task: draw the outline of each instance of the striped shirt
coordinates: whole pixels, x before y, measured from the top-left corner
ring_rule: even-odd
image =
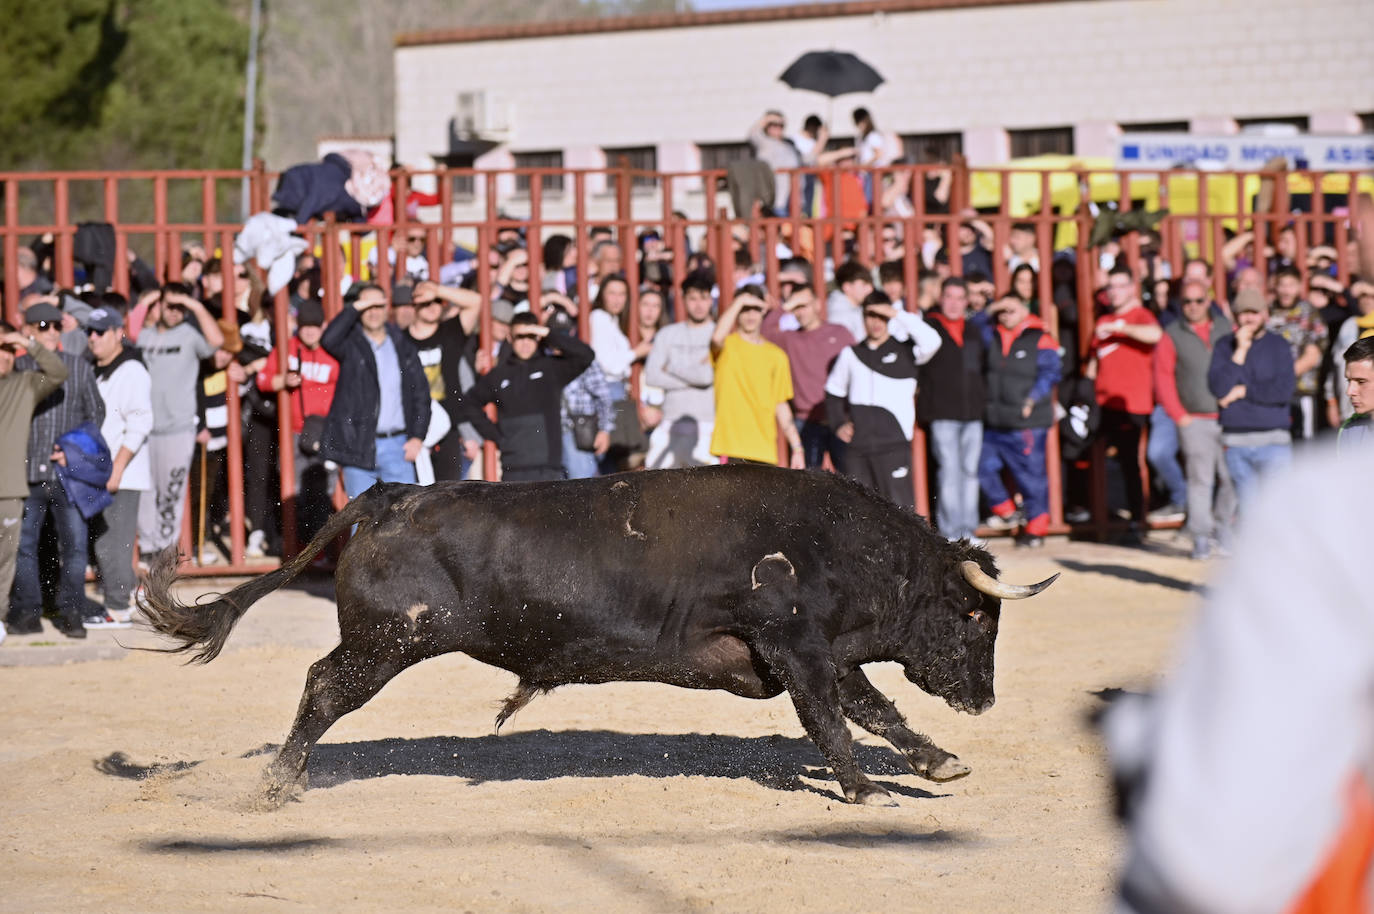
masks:
[[[57,479],[55,469],[50,459],[55,441],[65,433],[87,421],[93,422],[98,427],[103,423],[105,410],[91,365],[86,359],[66,353],[58,353],[70,373],[61,388],[47,397],[36,406],[31,423],[28,450],[28,480],[31,484]],[[16,361],[16,370],[38,370],[37,362],[28,354]]]

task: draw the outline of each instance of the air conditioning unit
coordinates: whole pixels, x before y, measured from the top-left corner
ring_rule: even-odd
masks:
[[[460,136],[467,138],[502,139],[508,137],[512,130],[511,105],[503,95],[484,91],[466,91],[458,93],[455,129]]]

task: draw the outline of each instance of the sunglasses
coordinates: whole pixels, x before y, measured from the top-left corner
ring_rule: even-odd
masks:
[[[102,336],[110,330],[111,328],[104,330],[94,328],[90,328],[86,331],[88,336]]]
[[[1183,299],[1183,304],[1203,304],[1207,303],[1207,299],[1201,298],[1187,298]]]
[[[60,323],[44,320],[35,323],[34,325],[38,331],[42,332],[56,329],[60,329]]]
[[[408,236],[407,241],[411,243],[424,243],[426,240],[425,236],[421,235],[419,236]]]

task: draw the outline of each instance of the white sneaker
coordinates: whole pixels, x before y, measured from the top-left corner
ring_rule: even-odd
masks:
[[[261,558],[265,556],[265,533],[261,530],[254,530],[250,532],[245,549],[245,556],[251,558]]]
[[[7,636],[7,633],[3,622],[0,622],[0,644],[3,644]]]
[[[218,563],[220,559],[219,553],[211,547],[206,547],[201,551],[199,562],[200,565],[209,565]]]

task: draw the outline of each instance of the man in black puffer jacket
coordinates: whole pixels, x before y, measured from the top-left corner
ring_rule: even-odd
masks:
[[[414,463],[423,445],[431,414],[429,386],[414,343],[403,331],[388,323],[388,301],[384,290],[371,282],[357,287],[356,297],[325,327],[320,344],[339,364],[337,388],[329,412],[319,454],[343,466],[345,491],[353,499],[379,481],[416,483]]]
[[[460,406],[461,418],[471,422],[485,438],[495,441],[501,450],[502,476],[505,481],[533,481],[563,479],[565,475],[562,463],[561,399],[563,389],[591,366],[595,356],[591,347],[571,336],[539,324],[531,313],[516,314],[511,323],[511,345],[494,367],[465,394]],[[498,422],[492,424],[481,408],[488,403],[497,404]]]

